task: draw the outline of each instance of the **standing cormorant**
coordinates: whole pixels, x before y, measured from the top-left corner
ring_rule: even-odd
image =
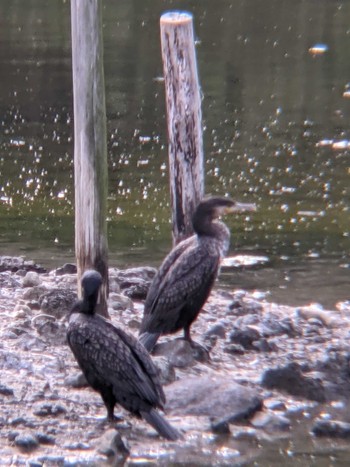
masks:
[[[226,225],[218,219],[221,215],[229,213],[249,211],[255,210],[255,204],[238,203],[228,198],[218,197],[209,197],[203,199],[197,207],[193,215],[192,220],[194,235],[180,242],[167,256],[160,267],[151,285],[145,301],[143,319],[141,325],[139,338],[147,350],[151,352],[160,335],[171,333],[184,329],[184,338],[193,346],[193,342],[190,335],[190,326],[197,317],[208,297],[215,281],[219,268],[220,262],[226,254],[229,247],[230,233]]]
[[[114,405],[118,403],[133,414],[141,417],[156,429],[161,436],[174,441],[180,437],[179,433],[157,412],[156,408],[162,408],[165,401],[165,396],[158,378],[158,372],[148,353],[136,338],[126,333],[101,316],[95,313],[95,309],[102,280],[101,274],[94,270],[88,270],[83,274],[81,283],[84,298],[75,304],[70,314],[67,335],[68,343],[74,355],[90,386],[100,394],[106,407],[109,420],[114,420]]]

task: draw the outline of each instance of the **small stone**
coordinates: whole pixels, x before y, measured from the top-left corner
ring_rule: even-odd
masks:
[[[78,441],[77,442],[69,443],[64,444],[63,448],[70,450],[86,450],[90,449],[90,445],[89,444]]]
[[[226,335],[226,329],[224,325],[220,323],[218,323],[216,324],[210,328],[208,330],[205,334],[205,336],[217,336],[217,337],[225,339]]]
[[[189,367],[195,363],[191,346],[188,341],[181,339],[176,339],[165,342],[157,343],[153,351],[154,355],[166,356],[172,366],[182,368]]]
[[[303,397],[320,402],[326,402],[325,389],[319,374],[314,377],[311,375],[304,375],[301,366],[294,362],[291,362],[282,367],[271,368],[265,371],[262,377],[262,385],[269,389],[281,389],[286,391],[290,394]]]
[[[123,294],[111,293],[108,300],[109,301],[109,305],[115,310],[124,310],[128,309],[133,310],[133,303],[131,299]]]
[[[250,423],[256,428],[262,429],[270,431],[284,431],[289,429],[291,424],[289,419],[284,416],[269,411],[267,412],[260,412],[256,413]]]
[[[257,329],[248,326],[244,329],[235,329],[230,333],[229,337],[231,342],[235,344],[238,344],[242,346],[246,349],[253,349],[253,342],[259,339],[260,338],[260,334]]]
[[[176,378],[176,374],[174,368],[166,357],[155,356],[154,355],[153,360],[159,371],[158,375],[160,380],[161,385],[165,385],[174,382]]]
[[[0,394],[6,396],[13,396],[14,394],[14,390],[4,385],[0,384]]]
[[[33,287],[37,286],[42,282],[38,273],[34,271],[28,271],[22,281],[23,288],[24,287]]]
[[[47,292],[40,296],[39,301],[43,313],[51,315],[59,319],[67,315],[72,308],[77,299],[77,295],[75,291],[71,289],[67,288],[57,288]]]
[[[239,355],[243,355],[245,352],[245,350],[242,345],[236,344],[228,344],[230,345],[226,345],[223,350],[224,350],[225,353],[235,354]]]
[[[316,436],[320,437],[345,438],[350,438],[350,423],[334,420],[327,420],[318,418],[320,419],[316,419],[312,428],[312,433]]]
[[[54,437],[45,433],[36,433],[35,436],[38,441],[40,444],[49,445],[54,445],[56,441]]]
[[[126,458],[130,453],[130,449],[126,440],[124,440],[119,433],[115,430],[108,430],[98,441],[98,446],[97,451],[101,454],[105,455],[107,457],[113,457],[119,454],[122,458]]]
[[[264,400],[264,405],[267,409],[272,410],[277,410],[281,411],[282,410],[286,410],[286,406],[285,406],[284,402],[281,401],[277,399],[268,399]]]
[[[14,444],[18,447],[24,451],[31,451],[35,449],[39,446],[39,442],[38,441],[34,436],[29,433],[22,433],[24,434],[19,434],[14,440]]]
[[[43,404],[34,411],[34,415],[42,417],[51,416],[59,416],[59,415],[67,413],[67,409],[63,406],[59,404]]]
[[[39,286],[31,287],[27,288],[24,292],[23,295],[23,299],[28,301],[32,301],[32,300],[36,301],[39,300],[39,297],[46,292],[47,292],[47,288],[43,285],[37,285]]]
[[[226,420],[222,421],[221,420],[219,421],[211,420],[211,429],[213,433],[218,434],[230,434],[230,429],[229,424]]]
[[[77,373],[77,374],[66,377],[64,382],[67,387],[77,388],[81,388],[88,387],[89,385],[83,373]]]
[[[36,460],[28,460],[28,467],[43,467],[43,463]]]
[[[57,268],[55,272],[56,276],[60,276],[68,274],[76,274],[77,272],[77,266],[74,264],[70,263],[66,263],[62,266],[63,267]]]

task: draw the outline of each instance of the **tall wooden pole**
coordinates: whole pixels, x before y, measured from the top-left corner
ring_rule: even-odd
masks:
[[[106,216],[107,212],[107,154],[106,131],[105,92],[103,64],[102,13],[101,0],[71,0],[72,59],[74,104],[74,162],[75,184],[75,244],[78,274],[79,294],[81,296],[80,283],[81,276],[86,269],[94,268],[100,272],[103,278],[98,312],[108,317],[107,305],[108,287],[108,257]]]
[[[203,140],[202,136],[201,103],[200,87],[198,78],[194,38],[192,14],[174,11],[163,14],[160,19],[161,43],[165,85],[169,146],[169,157],[170,187],[172,210],[173,240],[175,244],[193,233],[191,218],[195,208],[204,194]]]

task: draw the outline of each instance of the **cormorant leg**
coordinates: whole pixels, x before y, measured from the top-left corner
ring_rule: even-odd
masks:
[[[197,360],[203,362],[209,361],[210,359],[209,350],[204,346],[196,342],[191,338],[190,333],[190,327],[186,327],[185,329],[184,327],[184,340],[188,341],[193,351],[193,357]]]
[[[185,340],[189,342],[192,347],[194,343],[194,342],[191,337],[190,332],[190,328],[189,326],[184,328],[184,340]]]
[[[114,407],[116,403],[115,397],[110,389],[107,389],[101,392],[101,396],[106,407],[107,411],[107,420],[110,422],[114,422],[124,420],[120,417],[116,417],[114,414]]]

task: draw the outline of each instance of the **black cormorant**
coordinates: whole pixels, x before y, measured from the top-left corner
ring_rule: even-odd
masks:
[[[220,262],[226,254],[229,247],[230,233],[226,225],[218,219],[221,215],[229,213],[249,211],[255,210],[255,204],[238,203],[228,198],[218,197],[209,197],[203,199],[196,208],[192,220],[194,235],[180,242],[167,256],[160,267],[149,289],[145,302],[143,319],[141,325],[139,338],[147,350],[151,352],[160,335],[176,332],[184,328],[184,338],[194,345],[190,335],[190,326],[197,317],[202,307],[208,298],[219,269]]]
[[[158,378],[158,372],[149,354],[136,338],[126,333],[101,316],[95,313],[95,309],[102,280],[101,274],[94,270],[88,270],[83,274],[82,283],[83,299],[77,302],[74,306],[69,317],[67,336],[68,343],[79,365],[91,387],[100,393],[107,410],[108,420],[114,420],[114,407],[117,402],[127,410],[144,419],[157,430],[159,434],[168,439],[175,440],[180,437],[179,433],[157,412],[156,408],[162,408],[165,401],[165,396]]]

